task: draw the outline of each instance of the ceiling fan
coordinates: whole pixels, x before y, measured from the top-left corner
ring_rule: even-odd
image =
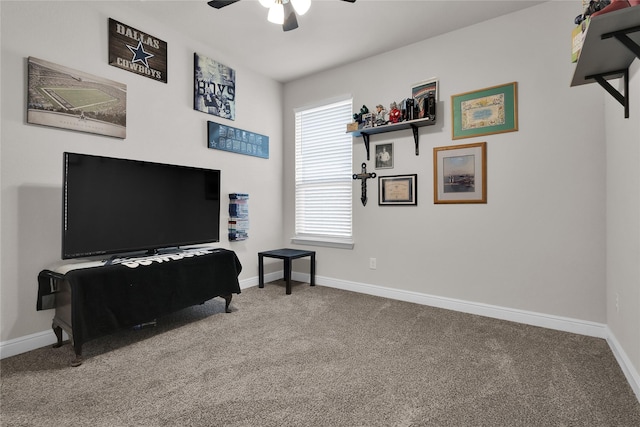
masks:
[[[302,15],[307,12],[311,4],[311,0],[259,0],[264,7],[269,8],[268,21],[278,24],[282,24],[283,31],[290,31],[298,28],[297,15]],[[208,2],[208,5],[214,8],[219,9],[241,0],[213,0]],[[356,0],[343,0],[354,4]]]

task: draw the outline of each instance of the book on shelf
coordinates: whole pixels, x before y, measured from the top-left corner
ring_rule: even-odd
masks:
[[[249,219],[247,218],[241,218],[233,217],[228,219],[228,228],[230,229],[243,230],[248,230],[249,228]]]
[[[229,206],[228,235],[230,241],[236,241],[245,240],[248,238],[249,220],[248,201],[249,195],[245,193],[230,193],[229,196],[230,201]]]
[[[229,196],[230,199],[235,200],[248,200],[249,196],[248,194],[244,193],[230,193]]]
[[[227,234],[229,235],[228,236],[230,241],[236,241],[245,240],[248,238],[248,234],[247,233],[231,232]]]

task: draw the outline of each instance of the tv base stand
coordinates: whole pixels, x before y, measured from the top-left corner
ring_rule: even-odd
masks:
[[[225,312],[229,314],[233,293],[240,294],[238,276],[242,268],[235,252],[223,249],[199,249],[149,257],[130,259],[108,265],[94,263],[90,266],[64,266],[58,269],[41,271],[38,277],[38,310],[55,308],[52,329],[58,341],[52,346],[57,349],[63,345],[63,331],[69,335],[75,354],[71,367],[83,364],[82,347],[85,342],[124,328],[130,328],[193,305],[202,304],[211,298],[220,297],[225,298]]]

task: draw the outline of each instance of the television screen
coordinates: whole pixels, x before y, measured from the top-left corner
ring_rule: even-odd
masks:
[[[72,153],[64,153],[62,259],[142,251],[152,253],[159,249],[214,242],[219,242],[220,216],[220,171],[216,170]]]

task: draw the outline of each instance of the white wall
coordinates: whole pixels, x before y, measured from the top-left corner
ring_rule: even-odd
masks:
[[[601,323],[606,322],[605,287],[605,155],[602,89],[593,85],[577,88],[568,87],[575,66],[570,63],[570,35],[577,9],[571,2],[551,2],[486,22],[285,85],[285,237],[294,236],[293,108],[343,93],[352,93],[355,108],[399,101],[410,94],[411,83],[438,76],[440,85],[437,125],[420,129],[420,155],[415,157],[411,130],[371,136],[372,151],[377,143],[394,142],[395,169],[375,171],[380,175],[418,173],[418,207],[378,207],[376,181],[368,181],[369,202],[365,208],[360,204],[360,182],[354,183],[354,235],[356,244],[353,250],[318,248],[318,274],[322,276],[563,317]],[[488,204],[479,205],[433,205],[432,148],[480,141],[488,142]],[[450,95],[511,82],[518,81],[519,132],[451,141]],[[363,139],[354,137],[354,171],[366,159]],[[369,257],[377,258],[377,270],[369,270]],[[375,168],[370,160],[368,170]]]
[[[606,326],[604,333],[636,394],[640,398],[640,150],[640,66],[637,60],[631,68],[630,88],[631,116],[625,120],[622,106],[596,84],[569,88],[575,66],[569,62],[569,37],[577,5],[556,0],[535,7],[285,85],[285,241],[294,234],[293,108],[345,93],[352,93],[356,110],[362,105],[388,104],[408,96],[410,84],[432,77],[441,79],[437,126],[420,129],[420,157],[414,155],[411,131],[371,136],[371,151],[377,143],[395,142],[395,169],[375,171],[380,175],[418,173],[418,207],[380,207],[376,205],[377,184],[369,180],[369,205],[360,205],[359,182],[354,183],[354,235],[356,243],[354,250],[317,248],[320,281],[376,294],[466,310],[544,325],[547,315],[553,327],[563,323],[572,331],[571,322]],[[488,143],[488,203],[484,205],[433,205],[432,148],[480,141]],[[450,95],[513,81],[518,81],[519,132],[452,141]],[[354,138],[354,171],[366,158],[362,138]],[[377,257],[377,270],[368,269],[368,258]],[[370,160],[368,170],[374,170],[374,162]]]
[[[244,266],[240,279],[255,278],[257,274],[257,252],[278,246],[283,233],[281,216],[282,194],[282,85],[237,65],[238,61],[217,51],[214,45],[189,39],[146,16],[130,11],[124,2],[0,2],[2,38],[1,87],[2,98],[1,160],[1,273],[0,280],[1,328],[0,341],[4,342],[44,331],[54,339],[50,328],[53,310],[36,312],[37,274],[43,268],[60,261],[62,152],[71,151],[222,169],[221,193],[243,192],[250,193],[251,237],[243,242],[228,242],[226,235],[226,203],[222,203],[221,246],[235,250]],[[26,124],[26,58],[32,56],[127,84],[127,138],[123,140],[88,134]],[[108,65],[108,21],[110,17],[168,42],[168,85]],[[237,88],[236,118],[233,122],[193,110],[193,52],[204,54],[236,69]],[[206,120],[215,121],[270,136],[270,160],[207,149]]]
[[[4,2],[0,3],[2,53],[1,57],[0,238],[0,343],[49,330],[52,312],[35,312],[36,276],[40,269],[59,260],[61,152],[70,150],[220,168],[223,172],[223,193],[237,191],[251,193],[252,220],[252,237],[244,243],[220,243],[237,251],[245,268],[240,278],[253,280],[257,274],[255,252],[281,244],[289,246],[293,230],[293,108],[350,92],[355,106],[385,104],[408,97],[411,84],[434,76],[441,79],[437,126],[420,129],[420,156],[415,156],[411,131],[372,136],[372,145],[387,142],[395,143],[395,169],[375,171],[380,175],[418,173],[418,207],[377,207],[377,183],[369,181],[369,204],[360,205],[359,183],[353,183],[355,250],[314,247],[318,252],[318,276],[330,280],[384,287],[397,290],[607,325],[635,378],[640,368],[640,165],[640,73],[637,61],[631,71],[631,118],[623,120],[621,107],[597,85],[569,88],[574,66],[569,62],[572,21],[577,12],[574,2],[551,2],[285,85],[283,98],[281,85],[236,66],[238,81],[237,126],[271,136],[270,161],[206,149],[206,115],[191,109],[192,55],[197,50],[233,67],[235,60],[216,51],[215,46],[188,39],[142,15],[102,2]],[[25,124],[26,59],[35,56],[128,84],[128,138],[120,140]],[[433,205],[432,148],[479,141],[488,143],[488,203],[484,205]],[[450,95],[517,80],[519,92],[519,132],[451,141]],[[169,42],[169,84],[163,85],[107,65],[107,19],[111,17],[150,33]],[[366,159],[362,139],[354,138],[354,171]],[[378,269],[369,270],[368,258],[377,257]]]
[[[636,367],[636,383],[640,385],[640,308],[640,114],[640,61],[635,61],[630,70],[629,94],[630,98],[630,119],[625,119],[622,105],[606,94],[606,114],[607,204],[607,324],[614,338],[625,351],[630,363]],[[624,89],[620,86],[619,90],[624,94]]]

